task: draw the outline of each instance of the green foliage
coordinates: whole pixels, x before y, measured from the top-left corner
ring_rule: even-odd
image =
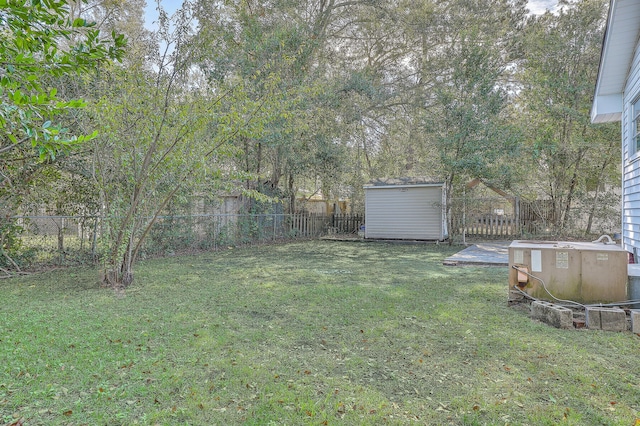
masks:
[[[221,5],[203,0],[198,16],[201,25],[198,36],[199,40],[206,40],[208,52],[199,63],[204,73],[219,83],[240,81],[250,98],[265,99],[262,133],[237,139],[237,146],[242,149],[236,166],[253,175],[247,187],[257,188],[266,182],[280,189],[283,196],[290,199],[295,196],[296,185],[301,181],[312,182],[321,179],[326,188],[330,188],[339,178],[345,156],[328,155],[336,144],[339,131],[334,113],[328,109],[336,106],[327,102],[335,90],[324,74],[325,64],[317,62],[324,40],[312,32],[319,20],[327,18],[322,13],[307,15],[299,6],[284,1],[274,8],[256,10],[253,6],[245,3]]]
[[[520,170],[520,192],[532,192],[553,202],[556,220],[555,227],[561,231],[569,225],[572,208],[582,205],[580,209],[590,211],[592,216],[602,194],[590,191],[587,187],[619,186],[619,125],[592,125],[589,121],[593,92],[599,60],[607,5],[602,1],[583,0],[566,5],[559,14],[546,14],[531,20],[524,34],[523,47],[526,60],[521,68],[519,78],[522,82],[518,112],[525,137],[522,149],[524,165]],[[586,232],[589,232],[593,218],[590,217]]]
[[[512,51],[505,37],[514,36],[514,27],[519,20],[520,9],[504,3],[491,4],[485,3],[488,13],[477,19],[470,19],[469,14],[475,12],[476,5],[460,2],[461,7],[451,18],[450,26],[460,26],[456,34],[446,33],[453,42],[441,47],[442,53],[438,56],[442,82],[434,83],[431,107],[425,111],[423,116],[424,128],[427,134],[427,145],[433,148],[439,157],[435,173],[447,183],[447,195],[451,197],[462,196],[466,183],[476,178],[484,179],[504,188],[509,187],[511,181],[510,177],[517,164],[512,161],[517,148],[517,133],[508,116],[509,94],[507,83],[510,77]]]
[[[2,218],[0,221],[0,267],[5,271],[26,266],[33,253],[33,250],[25,250],[20,236],[24,229],[16,223],[16,220],[8,218]]]
[[[93,24],[77,17],[72,22],[69,17],[69,4],[68,0],[32,1],[11,1],[5,0],[0,2],[0,25],[2,33],[0,40],[0,65],[2,72],[0,76],[0,153],[8,152],[15,146],[28,142],[37,150],[39,160],[55,159],[58,153],[94,137],[96,133],[77,135],[61,123],[55,121],[57,117],[64,114],[70,109],[82,108],[87,104],[81,99],[59,99],[57,88],[44,86],[53,78],[86,72],[111,59],[121,59],[126,42],[123,36],[113,32],[111,41],[102,39],[98,30],[92,28]]]
[[[0,8],[0,215],[14,216],[28,194],[39,184],[51,183],[38,174],[76,146],[96,137],[97,131],[81,132],[72,127],[74,113],[87,105],[81,97],[66,98],[56,85],[67,77],[88,73],[109,61],[121,59],[126,42],[123,36],[114,32],[109,40],[102,36],[92,23],[71,15],[69,0],[25,1],[1,0]],[[15,241],[11,246],[16,246],[17,234],[10,235],[16,228],[4,228],[3,239]],[[4,251],[5,256],[8,260],[11,255]]]
[[[103,261],[106,268],[114,272],[114,285],[120,285],[125,276],[131,281],[136,260],[140,253],[153,250],[166,251],[175,243],[175,251],[192,240],[189,235],[177,235],[169,229],[161,230],[155,223],[172,213],[190,214],[188,202],[181,205],[180,199],[222,190],[234,190],[252,196],[253,187],[242,188],[240,182],[255,178],[251,170],[241,170],[228,166],[233,160],[243,155],[242,142],[260,137],[274,117],[286,114],[287,98],[279,92],[281,80],[278,75],[263,68],[261,73],[255,71],[252,75],[259,78],[261,91],[255,92],[249,80],[235,74],[221,81],[204,77],[209,73],[200,73],[215,54],[205,42],[206,38],[193,35],[193,5],[186,3],[172,18],[161,12],[160,27],[151,39],[141,37],[133,52],[158,49],[157,42],[166,45],[166,54],[141,56],[136,53],[125,58],[128,68],[110,67],[103,70],[103,80],[98,86],[100,101],[94,112],[104,130],[94,145],[98,163],[96,175],[107,219],[103,239],[109,248]],[[145,249],[145,240],[150,237],[150,244]],[[183,210],[176,213],[175,206]]]

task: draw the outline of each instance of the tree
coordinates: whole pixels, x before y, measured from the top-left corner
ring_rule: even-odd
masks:
[[[231,2],[223,3],[200,0],[198,4],[199,38],[211,52],[198,63],[206,76],[221,83],[240,79],[252,99],[262,99],[275,88],[278,96],[269,95],[271,118],[259,138],[247,138],[237,141],[243,155],[238,158],[238,164],[247,174],[246,189],[258,189],[288,199],[290,211],[295,211],[295,202],[298,186],[308,186],[329,196],[332,187],[339,179],[343,164],[343,147],[337,137],[338,127],[334,112],[336,84],[327,76],[326,63],[321,56],[326,44],[326,29],[338,12],[354,2],[303,2],[277,1],[268,9],[255,2]]]
[[[132,46],[135,53],[124,58],[125,67],[114,66],[103,70],[102,79],[96,91],[100,99],[92,113],[103,131],[94,141],[95,178],[100,191],[104,217],[102,234],[104,283],[117,289],[125,288],[134,281],[134,267],[155,224],[179,197],[206,191],[205,185],[218,184],[232,188],[247,175],[230,166],[230,159],[240,154],[239,141],[257,138],[262,132],[274,109],[284,99],[277,92],[278,76],[263,70],[267,75],[264,79],[260,96],[252,97],[244,79],[231,75],[223,81],[209,78],[198,65],[211,58],[212,53],[202,37],[193,37],[193,3],[187,1],[172,17],[160,10],[159,28],[146,40],[142,38],[139,45]]]
[[[95,133],[80,134],[73,129],[73,112],[87,106],[82,98],[61,98],[54,83],[64,76],[86,73],[111,60],[120,60],[127,40],[123,36],[114,32],[109,39],[102,38],[98,30],[93,28],[93,24],[83,19],[71,17],[69,0],[25,1],[0,0],[0,121],[0,199],[2,203],[0,214],[6,218],[14,215],[24,195],[34,180],[37,171],[46,163],[54,163],[59,156],[75,146],[95,137]],[[9,236],[16,228],[9,219],[0,224],[1,251],[7,258],[12,249],[7,242],[14,239]]]
[[[488,180],[499,186],[508,187],[510,183],[512,157],[518,146],[514,127],[509,122],[508,107],[510,99],[509,83],[511,70],[517,59],[517,31],[522,23],[525,10],[523,2],[493,1],[470,2],[462,0],[439,3],[424,11],[432,25],[420,27],[420,31],[413,31],[414,37],[418,38],[425,59],[414,61],[419,74],[420,90],[416,90],[416,112],[424,137],[416,148],[428,162],[431,175],[446,182],[447,208],[451,213],[455,199],[462,196],[466,183],[475,178]],[[451,225],[450,231],[453,235],[457,230]]]
[[[6,165],[7,155],[27,143],[37,150],[39,160],[55,159],[56,155],[71,145],[85,140],[86,136],[75,134],[54,119],[72,108],[82,108],[85,104],[81,99],[59,100],[56,88],[42,86],[53,78],[71,74],[78,74],[89,71],[108,59],[121,59],[126,42],[123,36],[113,33],[113,41],[102,40],[98,30],[90,28],[94,25],[80,18],[69,20],[69,5],[67,0],[34,1],[29,3],[4,0],[0,2],[0,20],[3,36],[0,40],[0,85],[2,100],[0,111],[0,128],[2,139],[0,150]],[[65,46],[66,40],[73,40],[73,44]]]
[[[522,127],[526,136],[526,146],[522,152],[527,154],[529,160],[522,170],[523,192],[542,194],[551,201],[553,208],[551,220],[557,232],[562,233],[569,227],[572,209],[581,198],[591,210],[589,215],[595,214],[594,208],[602,196],[600,191],[590,191],[588,187],[599,188],[608,182],[617,185],[617,179],[612,180],[619,157],[617,146],[620,131],[610,126],[594,126],[589,121],[589,113],[600,54],[600,50],[606,15],[606,3],[599,0],[582,0],[574,2],[561,2],[562,8],[558,14],[547,13],[531,20],[525,33],[524,51],[526,59],[523,63],[519,80],[522,84],[516,110],[522,119]],[[586,227],[587,232],[591,230],[592,217]]]

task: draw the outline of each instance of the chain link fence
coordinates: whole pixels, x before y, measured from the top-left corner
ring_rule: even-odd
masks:
[[[157,219],[145,241],[140,254],[142,258],[171,255],[189,252],[216,250],[233,246],[248,245],[317,237],[327,234],[332,225],[332,216],[309,214],[207,214],[203,215],[162,216]],[[21,216],[0,219],[0,271],[26,270],[47,267],[92,264],[100,258],[102,224],[99,216]]]

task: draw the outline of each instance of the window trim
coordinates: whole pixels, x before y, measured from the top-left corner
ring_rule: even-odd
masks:
[[[633,159],[639,155],[640,151],[640,94],[631,102],[631,121],[630,119],[631,126],[630,130],[629,151],[629,160]]]

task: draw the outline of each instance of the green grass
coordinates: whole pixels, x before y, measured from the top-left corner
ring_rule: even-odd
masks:
[[[23,417],[28,425],[188,424],[193,425],[264,424],[447,424],[580,425],[593,424],[632,425],[640,415],[640,339],[635,334],[555,329],[530,320],[524,311],[507,307],[507,268],[445,267],[440,263],[456,248],[416,245],[397,245],[316,241],[145,261],[136,269],[136,280],[123,299],[96,285],[97,274],[91,269],[64,270],[0,281],[0,425]]]

